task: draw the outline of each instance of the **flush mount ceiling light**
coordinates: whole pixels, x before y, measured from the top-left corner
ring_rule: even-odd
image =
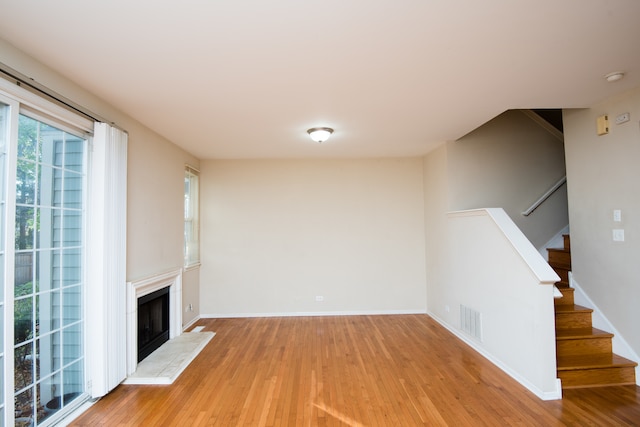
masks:
[[[618,72],[613,72],[608,74],[604,76],[608,83],[609,82],[615,82],[620,80],[624,77],[624,73],[622,72],[616,71]]]
[[[330,137],[333,132],[333,128],[323,127],[315,127],[308,130],[307,132],[313,141],[320,143],[326,141]]]

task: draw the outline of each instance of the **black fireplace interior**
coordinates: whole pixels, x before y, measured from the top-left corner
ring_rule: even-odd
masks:
[[[164,343],[169,340],[169,287],[166,287],[138,299],[138,362],[140,362]]]

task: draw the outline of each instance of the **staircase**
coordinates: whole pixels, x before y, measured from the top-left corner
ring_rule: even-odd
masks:
[[[570,240],[568,235],[564,235],[564,249],[548,249],[549,263],[562,280],[555,285],[564,296],[555,299],[556,346],[557,362],[557,375],[562,381],[562,389],[635,384],[635,371],[636,363],[612,353],[612,334],[592,327],[592,309],[580,306],[574,304],[574,289],[569,287],[569,272],[571,268]]]

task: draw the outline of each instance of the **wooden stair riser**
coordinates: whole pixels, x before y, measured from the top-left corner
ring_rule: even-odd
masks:
[[[592,337],[588,338],[568,339],[558,339],[556,342],[556,350],[557,356],[587,355],[592,354],[604,354],[612,352],[612,345],[610,337]]]
[[[554,267],[552,265],[553,270],[557,273],[560,278],[560,282],[567,285],[568,287],[569,279],[569,272],[570,270],[564,268]]]
[[[563,239],[564,249],[569,250],[570,250],[570,236],[568,235],[563,235]]]
[[[554,298],[554,304],[557,305],[573,305],[574,303],[574,289],[572,288],[566,288],[558,287],[558,290],[564,295],[560,298]]]
[[[570,269],[571,263],[571,257],[570,252],[563,249],[548,249],[548,256],[549,264],[553,266],[554,264],[559,266],[563,266]]]
[[[635,385],[635,368],[631,367],[612,367],[610,368],[582,369],[578,370],[558,370],[558,377],[562,382],[562,389],[618,385]]]
[[[555,313],[555,324],[557,329],[585,328],[592,327],[592,312],[575,311],[577,312],[559,313]]]

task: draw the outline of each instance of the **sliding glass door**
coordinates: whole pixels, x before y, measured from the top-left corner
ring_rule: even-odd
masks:
[[[85,326],[83,306],[84,285],[85,219],[87,141],[81,134],[49,120],[38,112],[22,111],[17,115],[14,107],[0,104],[0,117],[11,118],[0,122],[6,131],[2,135],[9,136],[7,140],[1,140],[0,162],[2,186],[2,238],[5,247],[0,247],[0,266],[2,270],[4,303],[0,299],[0,308],[3,321],[3,345],[0,349],[4,381],[0,425],[12,410],[15,425],[46,425],[84,394],[85,374],[84,330]],[[10,390],[13,395],[13,404],[8,403]]]

